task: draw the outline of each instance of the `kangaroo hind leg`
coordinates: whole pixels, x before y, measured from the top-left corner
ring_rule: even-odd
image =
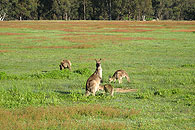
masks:
[[[122,78],[124,77],[121,77],[117,80],[119,80],[119,84],[122,83]]]
[[[89,96],[91,93],[88,91],[86,91],[85,96]]]
[[[130,82],[130,80],[129,76],[126,76],[127,81]]]

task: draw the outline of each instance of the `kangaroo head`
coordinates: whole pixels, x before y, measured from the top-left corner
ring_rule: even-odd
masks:
[[[96,68],[102,67],[101,66],[101,57],[100,60],[96,60],[95,58],[96,62]]]

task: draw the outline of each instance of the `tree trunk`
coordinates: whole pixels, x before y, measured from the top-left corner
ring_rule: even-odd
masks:
[[[1,18],[1,14],[0,17],[0,21],[3,21],[6,15],[6,13],[4,13],[4,14]]]
[[[130,20],[130,16],[131,14],[129,10],[128,15],[128,20]]]
[[[109,19],[112,20],[111,15],[111,7],[112,5],[111,0],[110,0],[109,7]]]
[[[68,20],[68,16],[66,12],[65,14],[65,18],[66,22]]]
[[[86,13],[85,10],[86,9],[85,4],[85,0],[84,1],[83,5],[84,7],[84,20],[86,20],[85,13]]]
[[[145,19],[145,15],[142,15],[142,20],[145,21],[147,21]]]

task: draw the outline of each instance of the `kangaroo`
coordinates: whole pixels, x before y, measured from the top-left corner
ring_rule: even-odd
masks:
[[[113,75],[113,76],[109,78],[109,80],[110,84],[113,80],[114,84],[117,79],[119,82],[119,84],[122,83],[122,77],[123,79],[125,77],[129,83],[130,81],[129,77],[127,73],[128,72],[126,72],[123,70],[117,70]]]
[[[63,59],[65,60],[61,61],[60,66],[59,64],[60,70],[68,68],[70,71],[71,69],[71,64],[70,60]]]
[[[109,84],[104,84],[106,85],[99,85],[99,90],[103,90],[107,93],[111,93],[110,94],[112,97],[114,93],[114,89],[113,86]]]
[[[88,96],[92,93],[93,95],[94,97],[96,92],[97,91],[99,90],[99,85],[102,79],[102,72],[101,63],[101,59],[99,60],[94,59],[96,60],[96,69],[94,73],[89,77],[86,83],[86,91],[85,95]]]

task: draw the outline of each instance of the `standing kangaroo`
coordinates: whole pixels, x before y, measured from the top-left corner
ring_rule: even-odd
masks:
[[[96,69],[94,73],[89,77],[86,83],[86,91],[85,95],[88,96],[92,93],[94,97],[97,90],[98,92],[99,88],[99,85],[102,79],[102,73],[101,62],[101,58],[100,60],[96,60]]]
[[[122,83],[122,77],[123,79],[125,77],[129,83],[130,81],[129,77],[127,73],[128,72],[126,72],[123,70],[117,70],[113,75],[113,76],[109,78],[109,82],[113,82],[111,81],[115,82],[117,79],[119,82],[119,84]]]
[[[60,70],[67,68],[70,70],[71,70],[71,62],[69,60],[63,59],[65,60],[61,61],[60,66],[59,64]]]

